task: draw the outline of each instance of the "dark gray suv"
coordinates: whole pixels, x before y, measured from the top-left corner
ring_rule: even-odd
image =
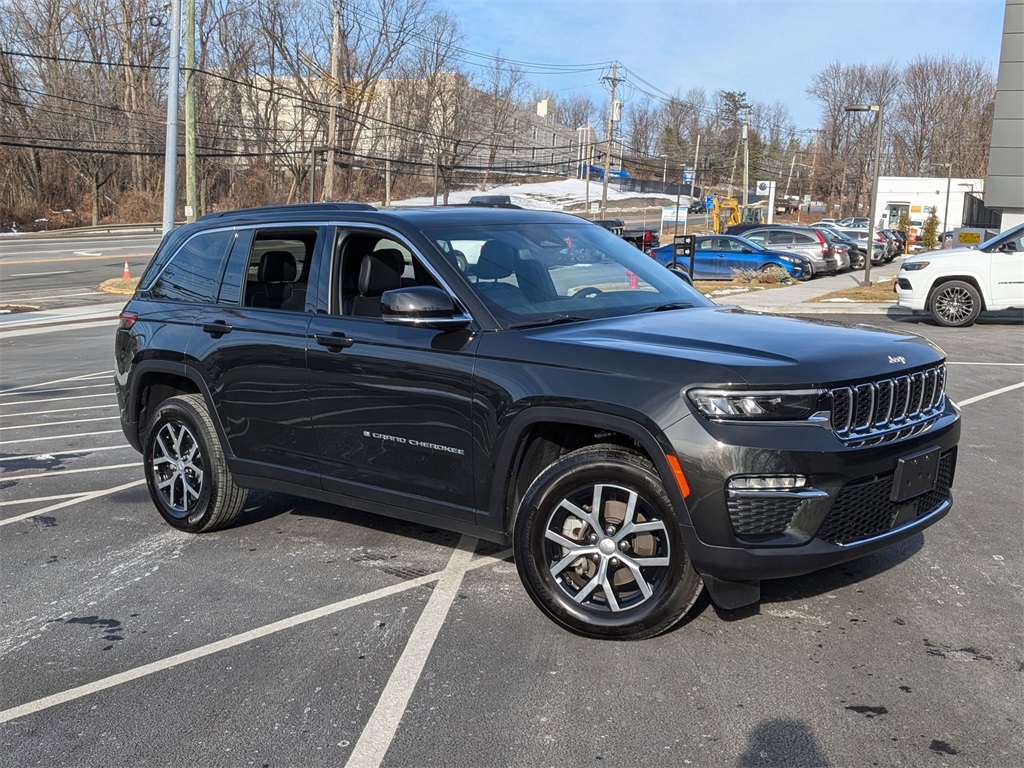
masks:
[[[704,586],[718,605],[732,608],[758,601],[760,580],[804,574],[865,555],[925,529],[949,512],[960,428],[959,411],[946,396],[944,355],[920,336],[804,322],[717,306],[656,262],[601,227],[566,214],[484,207],[380,210],[357,204],[315,204],[234,211],[206,216],[167,235],[122,313],[115,341],[116,387],[124,435],[140,453],[152,501],[169,526],[196,533],[230,526],[244,512],[248,488],[278,490],[512,545],[521,579],[534,602],[558,624],[591,637],[645,638],[666,630],[688,612]],[[567,265],[565,249],[583,249],[595,257]]]

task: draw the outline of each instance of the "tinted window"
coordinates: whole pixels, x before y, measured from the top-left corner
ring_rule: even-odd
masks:
[[[789,232],[773,232],[769,234],[768,243],[773,245],[782,244],[792,244],[794,241],[793,233]]]
[[[801,244],[814,243],[818,241],[815,238],[809,235],[802,233],[793,233],[794,241]]]
[[[306,291],[310,266],[317,239],[317,229],[313,228],[259,229],[253,237],[246,268],[244,302],[245,306],[303,311],[305,307]]]
[[[157,299],[205,303],[212,303],[216,299],[223,264],[233,237],[233,230],[200,233],[186,241],[172,257],[150,290],[151,296]]]

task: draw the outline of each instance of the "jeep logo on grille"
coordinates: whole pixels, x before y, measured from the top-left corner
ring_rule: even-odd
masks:
[[[907,362],[903,356],[891,356],[891,354],[888,358],[888,362],[891,364],[904,364]]]

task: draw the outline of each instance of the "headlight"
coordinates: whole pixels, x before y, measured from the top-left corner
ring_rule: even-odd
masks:
[[[798,421],[807,420],[820,410],[819,405],[822,394],[820,390],[762,391],[748,391],[693,389],[687,392],[690,401],[706,418],[719,420],[770,421]]]
[[[778,258],[783,261],[795,264],[800,263],[800,260],[791,256],[785,255],[780,255]]]
[[[926,261],[920,261],[918,262],[905,262],[902,266],[902,270],[907,271],[917,271],[926,268],[930,262]]]

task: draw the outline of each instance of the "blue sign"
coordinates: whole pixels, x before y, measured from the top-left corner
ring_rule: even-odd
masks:
[[[714,199],[713,195],[707,195],[705,202],[706,209],[710,211],[714,205]]]
[[[694,172],[687,167],[683,165],[682,174],[682,183],[692,183],[694,180]]]

